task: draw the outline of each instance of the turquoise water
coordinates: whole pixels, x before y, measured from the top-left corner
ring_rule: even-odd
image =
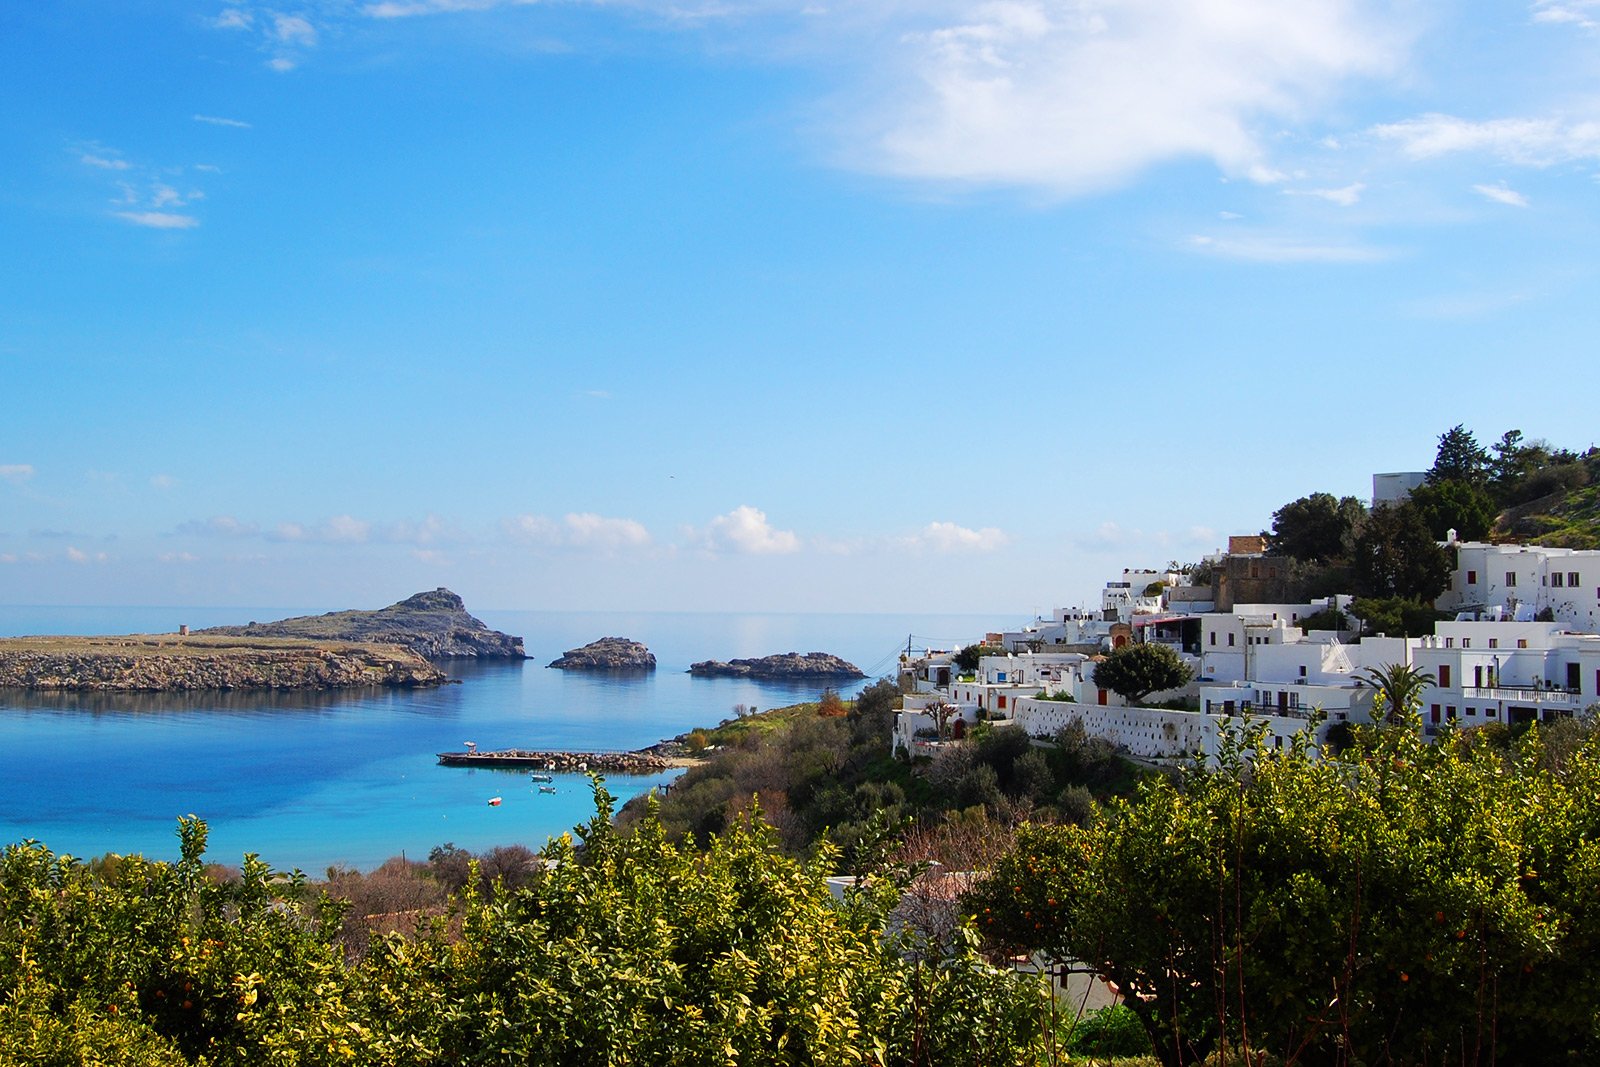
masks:
[[[816,686],[692,678],[684,673],[690,662],[792,651],[834,651],[871,673],[892,673],[895,653],[912,633],[919,644],[971,640],[1004,621],[982,616],[623,614],[479,611],[489,626],[524,636],[530,659],[520,663],[445,662],[445,669],[460,683],[429,690],[267,694],[51,694],[0,690],[0,843],[33,838],[60,852],[89,857],[110,851],[171,858],[177,854],[176,818],[193,812],[210,825],[210,859],[236,864],[247,850],[277,867],[319,873],[336,862],[368,869],[401,852],[418,859],[443,842],[474,850],[515,842],[535,847],[593,815],[589,783],[583,776],[557,775],[555,794],[540,794],[524,772],[439,767],[435,755],[473,740],[480,748],[631,749],[728,717],[738,702],[763,708],[816,698]],[[158,632],[299,613],[280,609],[38,608],[0,606],[0,634]],[[602,636],[627,636],[647,643],[659,658],[654,674],[618,676],[548,670],[542,666],[563,651]],[[606,786],[621,800],[672,779],[612,776]]]

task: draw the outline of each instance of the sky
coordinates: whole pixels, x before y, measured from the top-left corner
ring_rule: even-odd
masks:
[[[284,0],[57,0],[0,7],[0,604],[375,607],[444,584],[481,609],[994,612],[1013,618],[1089,601],[1124,568],[1197,560],[1306,492],[1370,495],[1371,473],[1429,467],[1440,433],[1461,422],[1487,444],[1512,427],[1567,448],[1593,445],[1600,319],[1600,0],[1460,4],[1414,0],[929,0]]]

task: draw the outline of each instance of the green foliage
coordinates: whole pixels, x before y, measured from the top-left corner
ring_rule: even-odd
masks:
[[[1418,487],[1411,492],[1410,501],[1435,539],[1443,540],[1453,529],[1461,540],[1480,540],[1491,530],[1500,509],[1484,484],[1452,479],[1441,479]]]
[[[1116,1004],[1087,1013],[1074,1024],[1068,1043],[1068,1050],[1075,1055],[1098,1057],[1130,1057],[1150,1054],[1152,1047],[1150,1038],[1138,1016],[1124,1004]]]
[[[1350,613],[1362,621],[1364,634],[1382,634],[1393,637],[1399,636],[1414,637],[1434,634],[1436,622],[1449,617],[1447,613],[1439,611],[1429,603],[1398,597],[1358,597],[1351,604]]]
[[[964,674],[970,674],[978,669],[980,658],[987,656],[1002,656],[1007,654],[1006,649],[998,645],[973,644],[965,646],[956,652],[953,658],[953,663]]]
[[[1267,536],[1270,550],[1275,554],[1284,555],[1308,562],[1327,562],[1348,557],[1354,547],[1355,539],[1366,519],[1366,508],[1353,496],[1338,497],[1319,491],[1286,504],[1273,514],[1273,529]]]
[[[1301,629],[1307,631],[1340,631],[1356,629],[1348,615],[1340,609],[1331,607],[1301,618],[1298,624]]]
[[[1377,508],[1371,515],[1356,541],[1353,561],[1354,592],[1359,596],[1373,598],[1395,597],[1432,602],[1447,588],[1451,569],[1448,557],[1436,542],[1418,509],[1408,503]]]
[[[1093,671],[1093,684],[1117,693],[1131,703],[1136,703],[1151,692],[1180,688],[1191,680],[1193,672],[1169,646],[1152,643],[1131,644],[1111,652]]]
[[[419,1067],[545,1063],[588,1065],[1027,1065],[1044,1063],[1046,990],[1036,979],[986,965],[970,932],[959,932],[936,963],[911,961],[887,923],[904,881],[882,868],[836,903],[825,880],[837,858],[825,848],[807,863],[783,855],[773,830],[756,816],[739,819],[703,851],[671,844],[651,812],[625,835],[610,823],[611,797],[596,783],[597,815],[579,834],[553,842],[523,887],[486,897],[469,877],[453,921],[434,922],[415,936],[389,935],[348,964],[332,946],[338,911],[308,894],[301,878],[277,875],[247,856],[238,881],[218,884],[203,875],[204,827],[185,820],[183,859],[174,865],[126,857],[108,882],[85,864],[27,842],[0,853],[0,1065],[119,1067],[244,1067],[248,1065]]]
[[[1364,680],[1378,690],[1377,696],[1380,703],[1374,709],[1374,718],[1385,718],[1392,723],[1400,723],[1416,713],[1421,705],[1425,690],[1436,683],[1434,676],[1405,664],[1396,663],[1367,669]]]
[[[1471,432],[1466,430],[1463,425],[1458,424],[1441,435],[1434,465],[1427,474],[1427,484],[1432,485],[1447,481],[1458,481],[1480,487],[1487,482],[1490,471],[1490,458],[1487,452],[1480,446]]]
[[[1477,744],[1466,733],[1426,745],[1413,718],[1395,728],[1359,731],[1357,745],[1341,758],[1315,759],[1304,738],[1291,749],[1248,752],[1261,737],[1242,737],[1224,749],[1218,770],[1193,769],[1183,780],[1148,779],[1135,797],[1084,826],[1023,827],[1016,849],[967,900],[997,951],[1036,950],[1092,962],[1122,989],[1167,1063],[1199,1061],[1225,1040],[1303,1063],[1594,1062],[1600,1051],[1600,809],[1600,739],[1567,746],[1559,769],[1543,762],[1538,730],[1508,748]]]

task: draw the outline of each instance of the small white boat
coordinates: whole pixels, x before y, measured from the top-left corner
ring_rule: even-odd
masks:
[[[533,773],[530,778],[534,782],[548,783],[553,782],[553,778],[550,774],[540,773]]]
[[[543,793],[553,794],[557,792],[556,788],[552,785],[541,785],[538,792]]]

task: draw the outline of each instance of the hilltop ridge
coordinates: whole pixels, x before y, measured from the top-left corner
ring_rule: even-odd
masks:
[[[443,586],[434,590],[421,592],[382,609],[333,611],[322,615],[294,617],[266,623],[251,622],[244,626],[224,626],[195,631],[205,635],[244,637],[275,637],[348,641],[399,645],[427,658],[526,658],[522,638],[493,630],[466,611],[463,598]]]

